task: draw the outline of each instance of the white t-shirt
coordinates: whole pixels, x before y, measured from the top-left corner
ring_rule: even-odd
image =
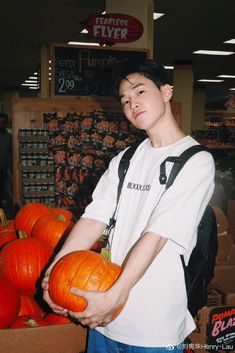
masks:
[[[183,268],[179,254],[184,254],[186,262],[196,242],[197,226],[204,211],[212,195],[214,187],[214,162],[212,156],[206,152],[200,152],[193,156],[185,165],[171,187],[168,189],[157,204],[165,188],[159,181],[159,171],[160,165],[167,157],[180,155],[184,150],[197,143],[193,138],[188,135],[170,146],[159,148],[152,148],[149,138],[143,141],[132,158],[122,189],[117,215],[117,219],[114,231],[111,237],[111,246],[112,262],[122,265],[126,255],[142,234],[148,231],[158,234],[169,239],[166,244],[143,276],[132,289],[127,302],[120,315],[106,327],[97,329],[106,336],[114,340],[127,344],[148,347],[163,347],[169,344],[176,345],[182,342],[185,338],[195,327],[193,319],[188,311]],[[93,194],[93,201],[87,206],[83,217],[95,219],[107,223],[112,216],[116,205],[117,187],[119,181],[117,170],[123,151],[117,156],[113,158],[108,169],[101,178]],[[168,175],[172,166],[172,162],[167,162],[166,169]]]

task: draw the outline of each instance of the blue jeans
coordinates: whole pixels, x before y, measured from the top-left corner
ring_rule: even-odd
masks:
[[[170,344],[166,347],[160,347],[152,348],[136,346],[132,346],[114,341],[106,337],[94,329],[90,329],[88,335],[88,342],[87,353],[182,353],[183,351],[182,345],[174,346],[170,345]]]

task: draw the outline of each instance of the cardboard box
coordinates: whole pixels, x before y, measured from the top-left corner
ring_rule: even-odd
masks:
[[[226,263],[229,253],[230,249],[233,244],[233,241],[231,233],[224,232],[223,234],[218,234],[218,238],[217,236],[218,242],[218,252],[216,258],[216,263],[217,265]]]
[[[235,305],[235,265],[232,265],[227,264],[223,265],[220,265],[215,267],[215,274],[213,280],[214,286],[222,295],[223,304],[230,305]]]
[[[233,265],[235,265],[235,244],[232,244],[232,245],[229,250],[229,253],[227,259],[226,264]]]
[[[221,234],[227,231],[228,229],[228,221],[227,217],[221,208],[217,206],[212,206],[213,209],[215,214],[217,225],[217,233],[220,234]]]
[[[208,294],[207,301],[207,306],[217,306],[222,305],[222,297],[221,293],[216,290],[217,289],[211,288],[213,289],[210,289]]]
[[[187,348],[191,348],[195,353],[216,352],[235,352],[235,306],[222,306],[210,307],[204,306],[198,313],[195,319],[196,329],[188,336],[189,342]]]
[[[235,242],[235,200],[228,200],[228,206],[227,213],[229,228],[228,228],[230,233],[232,234],[233,242],[234,244]]]
[[[3,353],[85,353],[86,345],[86,338],[87,330],[80,325],[71,324],[50,325],[32,328],[10,329],[4,329],[0,330],[0,352]]]

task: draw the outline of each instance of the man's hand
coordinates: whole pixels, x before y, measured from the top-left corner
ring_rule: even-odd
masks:
[[[108,290],[104,292],[94,291],[83,291],[77,288],[71,288],[71,293],[83,297],[87,301],[87,305],[86,309],[82,312],[73,312],[69,311],[69,315],[79,321],[82,325],[87,326],[94,328],[98,326],[107,326],[115,317],[116,312],[120,305],[119,302],[121,300],[115,297],[111,290]]]
[[[62,307],[55,304],[51,299],[49,295],[49,271],[47,271],[43,280],[42,281],[41,285],[43,290],[43,298],[45,301],[51,308],[55,313],[60,315],[67,316],[68,314],[68,310],[63,308]]]

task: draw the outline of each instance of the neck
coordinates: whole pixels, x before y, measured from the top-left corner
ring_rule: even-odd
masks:
[[[165,147],[174,143],[186,136],[182,130],[181,130],[172,113],[171,111],[169,114],[165,114],[157,123],[156,125],[151,128],[147,131],[146,131],[151,141],[152,146],[157,148],[161,147]]]

